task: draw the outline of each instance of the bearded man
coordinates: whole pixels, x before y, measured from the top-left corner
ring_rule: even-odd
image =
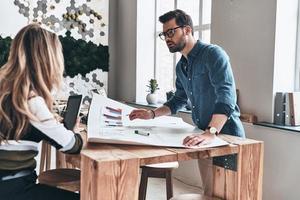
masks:
[[[205,132],[191,135],[183,139],[183,144],[187,146],[194,146],[209,143],[219,134],[227,134],[241,137],[245,137],[243,126],[239,118],[240,114],[239,108],[237,104],[236,89],[233,75],[228,55],[222,48],[216,45],[206,44],[194,38],[193,29],[193,25],[191,17],[181,10],[177,9],[166,13],[158,18],[163,25],[163,32],[159,34],[160,38],[165,41],[171,53],[179,52],[183,55],[176,66],[176,88],[175,95],[162,106],[153,110],[142,109],[134,110],[129,116],[130,120],[139,119],[152,119],[160,116],[174,114],[187,104],[187,100],[190,100],[192,111],[192,118],[195,125]],[[199,160],[199,165],[205,192],[209,195],[212,189],[212,160]],[[221,162],[228,162],[229,158],[225,157]]]

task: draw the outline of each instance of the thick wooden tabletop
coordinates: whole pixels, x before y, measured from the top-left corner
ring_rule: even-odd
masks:
[[[234,154],[238,153],[239,145],[251,144],[255,144],[262,143],[261,141],[246,139],[228,135],[222,135],[218,136],[225,140],[229,143],[229,145],[220,147],[202,148],[188,149],[190,148],[175,148],[165,147],[147,146],[129,145],[111,144],[91,143],[87,143],[81,152],[81,154],[99,162],[104,161],[114,161],[127,159],[134,158],[138,158],[140,161],[140,166],[151,164],[166,162],[177,161],[181,161],[194,159],[205,158]],[[66,161],[70,163],[79,168],[80,168],[81,155],[66,155]]]

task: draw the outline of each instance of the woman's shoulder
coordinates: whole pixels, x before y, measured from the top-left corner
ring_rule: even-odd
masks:
[[[44,104],[46,105],[44,98],[40,96],[31,96],[28,98],[28,102],[29,106],[33,106],[44,105]]]
[[[40,120],[44,120],[48,119],[53,118],[53,114],[52,113],[47,106],[47,105],[43,97],[39,96],[35,95],[37,96],[31,96],[28,100],[28,105],[31,112],[35,117]]]

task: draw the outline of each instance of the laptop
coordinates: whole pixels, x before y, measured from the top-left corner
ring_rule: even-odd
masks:
[[[75,126],[76,122],[79,112],[82,99],[82,95],[73,95],[68,97],[67,106],[64,114],[64,118],[63,123],[65,127],[69,130],[73,130],[74,126]]]

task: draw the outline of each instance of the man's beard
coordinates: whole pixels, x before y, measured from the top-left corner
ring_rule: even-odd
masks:
[[[173,46],[168,46],[169,50],[171,53],[180,52],[184,49],[186,45],[186,42],[183,37],[178,43],[179,44],[172,43],[175,45]]]

